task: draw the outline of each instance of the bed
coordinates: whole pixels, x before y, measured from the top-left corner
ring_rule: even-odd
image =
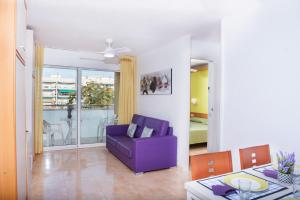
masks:
[[[198,118],[192,117],[190,121],[190,132],[189,130],[190,137],[189,141],[190,145],[192,144],[205,143],[207,142],[208,126],[208,120],[203,118]]]

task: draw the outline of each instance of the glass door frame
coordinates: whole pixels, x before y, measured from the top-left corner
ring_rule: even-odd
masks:
[[[53,65],[49,65],[47,64],[42,67],[47,68],[65,69],[69,69],[76,70],[76,76],[77,74],[76,81],[76,94],[77,92],[76,98],[77,118],[77,144],[71,145],[55,146],[47,147],[43,147],[44,152],[45,151],[62,150],[72,149],[85,148],[93,147],[106,146],[106,143],[81,144],[80,142],[81,136],[81,87],[82,74],[82,70],[100,71],[109,72],[117,72],[117,70],[111,70],[94,68],[84,67],[73,67],[69,66]]]
[[[82,72],[83,70],[88,71],[86,70],[94,71],[111,72],[117,72],[112,70],[94,68],[84,67],[78,67],[77,70],[77,82],[81,84],[79,85],[78,83],[77,88],[77,93],[78,91],[77,100],[78,101],[77,108],[77,115],[78,113],[77,119],[78,117],[77,127],[78,139],[77,137],[78,144],[77,142],[78,148],[98,147],[101,146],[106,146],[106,143],[100,143],[86,144],[82,144],[80,143],[81,137],[81,104],[81,90],[82,76]]]
[[[78,138],[77,139],[77,144],[66,145],[58,146],[43,147],[43,150],[46,151],[62,150],[73,149],[77,149],[78,147]],[[44,68],[63,69],[65,69],[75,70],[76,72],[76,90],[78,90],[78,71],[77,67],[66,66],[56,65],[51,65],[47,64],[42,67]],[[78,100],[76,96],[76,108],[77,110],[78,108]],[[77,111],[77,129],[78,127],[78,113],[78,109]],[[76,133],[77,137],[78,137],[78,129]]]

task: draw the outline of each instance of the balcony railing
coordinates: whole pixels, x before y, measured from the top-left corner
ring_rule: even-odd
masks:
[[[76,145],[78,141],[77,134],[77,105],[44,105],[43,118],[44,116],[44,147],[56,146],[71,145]],[[98,143],[105,142],[105,127],[106,125],[115,123],[114,105],[103,106],[101,105],[82,105],[81,109],[80,122],[80,143],[85,144]]]

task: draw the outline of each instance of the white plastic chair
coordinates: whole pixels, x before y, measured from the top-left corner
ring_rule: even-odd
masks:
[[[43,120],[43,134],[46,134],[47,136],[48,147],[49,146],[54,146],[55,144],[54,135],[58,133],[61,137],[62,141],[62,145],[64,145],[65,144],[63,131],[62,126],[60,123],[50,123],[45,120]]]
[[[97,141],[101,143],[104,142],[106,130],[106,126],[115,124],[116,119],[116,115],[115,114],[107,118],[100,118],[97,129]]]

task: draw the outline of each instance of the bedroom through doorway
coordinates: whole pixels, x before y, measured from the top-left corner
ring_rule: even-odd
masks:
[[[190,80],[190,117],[189,140],[189,154],[190,156],[202,154],[207,152],[207,148],[208,136],[209,132],[208,127],[209,93],[209,61],[200,59],[191,59]]]

